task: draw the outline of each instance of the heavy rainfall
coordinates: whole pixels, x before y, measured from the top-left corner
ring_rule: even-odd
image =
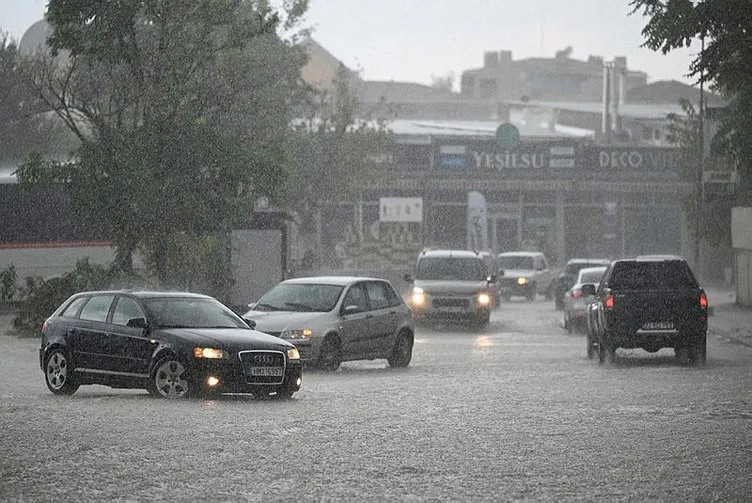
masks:
[[[609,0],[503,2],[299,0],[140,0],[92,2],[1,0],[0,25],[0,500],[752,500],[752,154],[752,12],[748,0]]]

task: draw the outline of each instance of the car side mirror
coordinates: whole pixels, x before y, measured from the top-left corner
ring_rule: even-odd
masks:
[[[497,277],[495,274],[491,274],[491,275],[487,277],[487,282],[490,283],[494,283],[497,281]]]
[[[594,284],[583,284],[581,290],[583,295],[585,295],[590,296],[595,295],[596,291],[595,286]]]
[[[504,270],[502,269],[498,269],[497,276],[498,277],[503,277],[505,274]]]
[[[132,328],[138,328],[145,329],[148,327],[148,323],[146,319],[146,318],[141,317],[139,318],[132,318],[127,321],[126,326]]]
[[[403,278],[406,282],[411,283],[415,280],[414,279],[411,274],[407,273],[406,273]]]
[[[344,315],[348,315],[355,314],[361,312],[361,310],[359,306],[355,305],[347,305],[342,309],[341,313]]]
[[[243,319],[249,327],[249,328],[254,329],[255,329],[256,325],[256,323],[255,321],[251,319],[243,318]]]
[[[257,303],[253,302],[246,305],[249,310],[255,310]]]

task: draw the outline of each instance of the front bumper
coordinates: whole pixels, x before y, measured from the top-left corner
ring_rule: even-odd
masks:
[[[194,364],[191,370],[192,376],[199,385],[200,389],[205,393],[240,393],[261,394],[279,391],[297,392],[300,388],[302,383],[302,362],[298,360],[290,360],[286,358],[284,368],[281,376],[259,376],[253,377],[249,375],[249,364],[244,364],[235,353],[229,360],[204,360],[200,359],[194,360]],[[217,379],[218,383],[213,386],[209,384],[210,377]]]

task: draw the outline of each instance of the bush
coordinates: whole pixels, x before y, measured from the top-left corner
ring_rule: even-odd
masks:
[[[12,264],[0,272],[0,301],[8,301],[12,299],[16,293],[17,287],[16,289],[17,275],[14,265]]]
[[[150,282],[136,275],[124,276],[104,266],[90,264],[87,259],[78,262],[74,270],[62,276],[46,280],[41,278],[27,278],[26,285],[19,288],[21,304],[18,312],[13,322],[14,329],[22,336],[39,336],[43,322],[69,297],[75,293],[83,291],[133,287],[139,285],[146,285]]]

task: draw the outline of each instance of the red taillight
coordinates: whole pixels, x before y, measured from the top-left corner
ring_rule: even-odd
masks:
[[[613,295],[609,294],[605,297],[604,304],[604,308],[607,309],[613,309],[614,305],[614,299]]]
[[[701,292],[699,298],[699,303],[701,308],[706,309],[708,308],[708,302],[706,294],[703,292]]]
[[[572,296],[574,299],[578,299],[582,297],[582,293],[581,290],[577,289],[572,291]]]

